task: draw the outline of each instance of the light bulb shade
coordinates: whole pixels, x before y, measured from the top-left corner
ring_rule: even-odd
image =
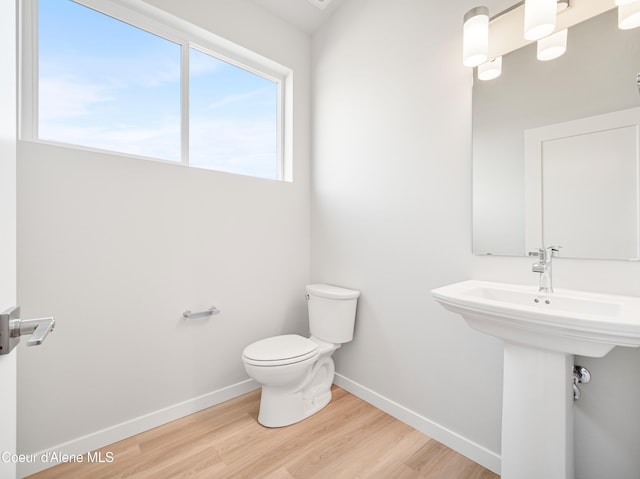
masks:
[[[528,40],[534,41],[549,35],[554,31],[556,23],[557,0],[525,0],[524,19],[524,37]]]
[[[477,75],[478,79],[483,81],[490,80],[497,78],[501,74],[502,66],[502,56],[501,56],[482,64],[478,66]]]
[[[624,30],[629,29],[635,28],[640,26],[640,0],[634,0],[633,2],[623,3],[619,4],[618,9],[618,24],[619,28]]]
[[[566,52],[567,44],[567,37],[568,31],[565,29],[537,41],[537,56],[538,60],[545,61],[551,60],[557,58]]]
[[[464,16],[463,39],[463,65],[470,67],[475,67],[487,61],[488,57],[488,42],[489,12],[487,7],[481,6],[471,10]]]

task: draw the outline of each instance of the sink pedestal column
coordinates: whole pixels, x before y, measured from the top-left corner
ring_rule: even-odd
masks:
[[[502,422],[502,458],[501,479],[574,479],[573,420],[573,394],[572,379],[573,355],[542,350],[505,342],[504,351],[503,405]]]

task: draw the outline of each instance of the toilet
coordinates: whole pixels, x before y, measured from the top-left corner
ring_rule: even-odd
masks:
[[[310,330],[311,336],[307,338],[294,334],[276,336],[257,341],[246,347],[242,354],[243,365],[248,375],[262,386],[262,391],[258,421],[265,427],[281,427],[296,423],[317,412],[331,401],[331,386],[333,382],[335,370],[332,354],[343,344],[351,341],[353,337],[358,291],[325,284],[315,284],[306,286]]]

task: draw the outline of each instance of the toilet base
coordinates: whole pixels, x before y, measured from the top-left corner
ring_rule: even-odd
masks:
[[[328,405],[332,397],[331,388],[335,372],[334,364],[331,357],[324,357],[315,363],[309,376],[311,379],[306,386],[293,392],[282,388],[263,385],[258,421],[263,426],[272,428],[283,427],[296,423],[316,413]]]
[[[269,387],[263,386],[258,418],[258,422],[265,427],[274,428],[282,427],[297,423],[321,410],[330,402],[332,397],[331,390],[320,396],[312,400],[303,400],[301,392],[284,397],[278,392],[271,391]]]

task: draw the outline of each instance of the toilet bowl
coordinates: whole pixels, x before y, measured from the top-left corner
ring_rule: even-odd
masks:
[[[262,392],[258,419],[259,423],[267,427],[281,427],[296,423],[317,412],[331,401],[331,388],[336,370],[331,356],[342,344],[352,340],[358,291],[327,285],[311,285],[306,287],[308,304],[310,327],[312,335],[308,338],[294,334],[276,336],[257,341],[246,347],[241,355],[245,370],[250,377],[262,385]]]

